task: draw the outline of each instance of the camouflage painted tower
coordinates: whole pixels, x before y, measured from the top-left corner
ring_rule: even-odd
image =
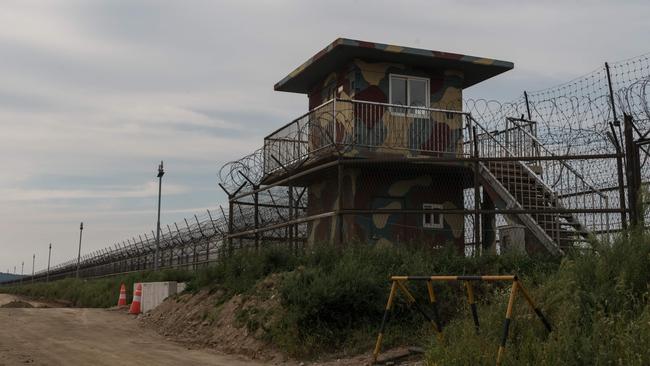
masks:
[[[473,184],[472,171],[460,158],[472,156],[472,148],[467,140],[472,128],[462,111],[462,90],[510,69],[514,66],[509,62],[442,52],[344,39],[337,39],[275,85],[275,90],[308,94],[309,112],[265,138],[264,157],[265,184],[276,184],[291,177],[292,185],[307,188],[307,243],[326,242],[342,243],[360,241],[381,244],[414,242],[432,246],[455,245],[460,251],[464,246],[464,214],[448,210],[464,209],[464,190]]]

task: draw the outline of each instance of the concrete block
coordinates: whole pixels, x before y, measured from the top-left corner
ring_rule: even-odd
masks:
[[[527,254],[526,248],[525,239],[526,228],[521,225],[505,225],[498,228],[499,232],[500,244],[500,253],[504,254],[508,252],[515,252],[519,254]]]
[[[155,308],[163,302],[168,297],[177,294],[177,282],[173,281],[168,282],[149,282],[141,283],[142,287],[142,292],[141,311],[144,313]],[[134,283],[134,292],[138,284]]]
[[[187,284],[183,282],[179,282],[178,284],[177,282],[177,288],[176,292],[177,294],[181,293],[186,290]]]

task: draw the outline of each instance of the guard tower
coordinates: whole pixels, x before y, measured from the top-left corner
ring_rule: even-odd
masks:
[[[464,202],[467,198],[463,191],[476,183],[475,176],[467,161],[473,154],[471,122],[462,111],[462,90],[513,68],[512,62],[450,53],[345,39],[337,39],[275,85],[275,90],[307,94],[309,112],[266,137],[264,147],[264,185],[291,180],[291,186],[307,187],[307,243],[328,242],[341,243],[359,241],[380,244],[415,242],[433,246],[454,245],[461,251],[465,245]]]

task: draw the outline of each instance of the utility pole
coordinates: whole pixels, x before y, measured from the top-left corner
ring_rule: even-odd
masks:
[[[81,248],[82,238],[83,226],[83,222],[81,222],[80,225],[80,232],[79,239],[78,254],[76,272],[76,278],[79,278],[80,264],[80,258]]]
[[[32,275],[31,282],[34,283],[35,267],[35,254],[33,254],[32,272]]]
[[[21,268],[21,282],[20,282],[22,286],[23,281],[24,269],[24,261],[22,261]]]
[[[46,282],[49,282],[50,266],[51,253],[52,249],[52,245],[50,242],[49,247],[48,260],[47,271],[46,278]]]
[[[163,161],[161,161],[158,170],[159,185],[158,200],[157,220],[156,243],[155,251],[154,256],[154,270],[158,270],[159,247],[160,235],[160,221],[161,199],[161,190],[162,178],[164,174]]]

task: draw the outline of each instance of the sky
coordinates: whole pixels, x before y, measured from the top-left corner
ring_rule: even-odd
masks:
[[[80,221],[84,222],[82,253],[90,252],[155,229],[157,198],[157,163],[164,161],[162,225],[213,209],[228,201],[216,184],[219,166],[260,148],[265,135],[307,111],[307,96],[273,91],[273,84],[335,39],[341,37],[495,58],[514,62],[515,69],[465,91],[465,96],[506,101],[519,97],[524,90],[538,90],[567,81],[611,62],[648,53],[650,1],[431,1],[336,0],[320,1],[148,1],[136,0],[54,1],[2,0],[0,8],[0,271],[32,270],[32,254],[36,255],[35,271],[46,268],[48,243],[53,243],[52,265],[76,257]]]

